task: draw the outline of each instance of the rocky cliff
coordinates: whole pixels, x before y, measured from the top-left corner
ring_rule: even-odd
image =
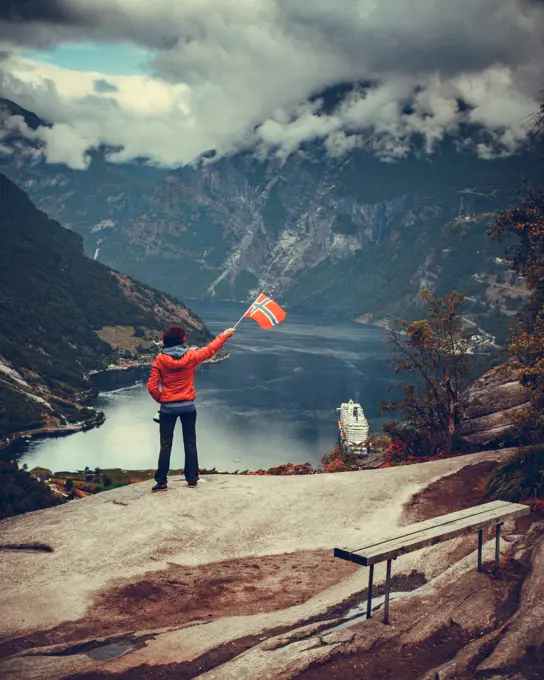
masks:
[[[461,435],[466,444],[476,449],[515,445],[517,428],[515,424],[515,419],[519,412],[529,400],[529,394],[521,385],[519,381],[519,368],[513,360],[487,371],[466,390],[464,397],[465,403],[465,420],[461,428]]]

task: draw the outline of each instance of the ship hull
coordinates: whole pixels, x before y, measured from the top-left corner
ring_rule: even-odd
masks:
[[[338,421],[338,439],[340,448],[344,454],[361,455],[368,455],[367,443],[368,439],[368,422],[360,405],[351,400],[347,403],[343,403],[338,410],[340,413]]]

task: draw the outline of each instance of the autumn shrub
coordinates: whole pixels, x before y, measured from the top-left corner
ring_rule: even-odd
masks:
[[[335,472],[344,472],[353,470],[353,466],[347,463],[343,460],[338,458],[334,460],[329,463],[323,464],[322,468],[324,472],[330,473]]]
[[[312,466],[308,463],[300,464],[287,463],[282,465],[270,468],[266,472],[266,474],[271,475],[277,476],[298,475],[303,475],[312,474],[313,470]]]
[[[334,461],[338,460],[342,460],[344,456],[343,455],[341,447],[338,444],[330,453],[326,454],[322,457],[320,461],[322,466],[331,464]]]
[[[374,433],[369,435],[367,443],[368,449],[371,454],[381,454],[386,452],[388,448],[392,441],[392,438],[388,434],[382,433]]]
[[[401,464],[405,462],[407,457],[404,445],[402,441],[398,439],[393,439],[390,443],[386,450],[385,455],[385,459],[384,464],[391,466]]]
[[[452,291],[440,299],[435,299],[426,289],[419,295],[426,304],[426,318],[412,322],[398,319],[389,331],[389,340],[392,351],[391,361],[397,374],[405,374],[407,380],[388,387],[388,391],[395,389],[399,395],[381,404],[382,413],[400,414],[400,420],[386,423],[383,430],[392,438],[402,442],[404,452],[411,456],[448,455],[454,451],[463,418],[463,402],[461,395],[467,384],[467,375],[471,359],[469,339],[464,327],[462,311],[465,295]]]
[[[329,454],[324,455],[321,459],[321,465],[323,472],[330,472],[349,471],[358,469],[358,463],[356,455],[344,452],[338,444]]]

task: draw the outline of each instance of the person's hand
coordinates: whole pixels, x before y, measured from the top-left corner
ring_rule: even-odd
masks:
[[[229,328],[224,331],[224,335],[225,335],[229,338],[233,336],[236,331],[236,329],[234,328]]]

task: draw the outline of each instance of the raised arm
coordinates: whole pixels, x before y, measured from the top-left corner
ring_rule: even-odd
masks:
[[[194,365],[198,364],[212,357],[225,343],[234,333],[236,329],[230,328],[220,334],[211,342],[205,347],[191,352],[190,363]]]

